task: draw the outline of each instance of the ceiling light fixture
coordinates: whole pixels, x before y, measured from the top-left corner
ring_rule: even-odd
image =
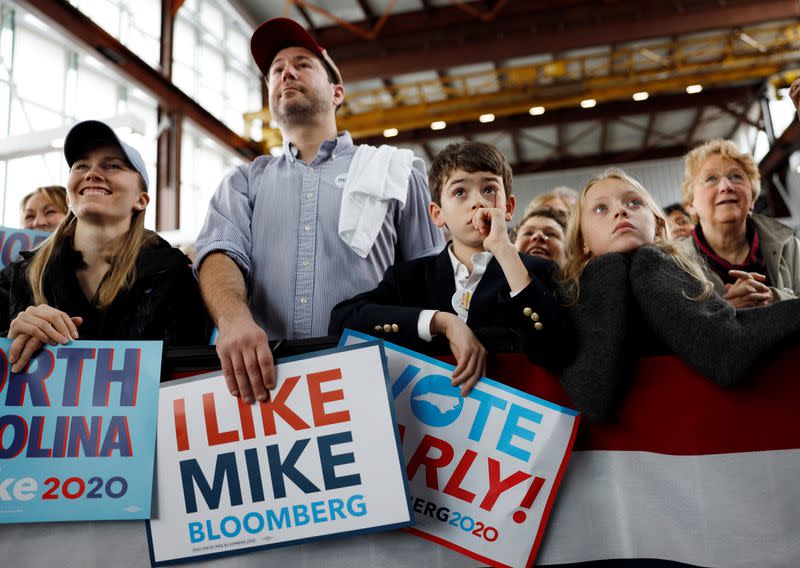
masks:
[[[486,113],[488,114],[483,114],[479,117],[479,121],[482,123],[489,123],[494,121],[495,119],[495,115],[491,113]]]
[[[686,93],[689,94],[696,94],[701,92],[703,88],[700,84],[694,84],[686,87]]]
[[[598,102],[594,99],[586,99],[582,101],[581,100],[580,106],[585,109],[595,107],[597,103]]]
[[[446,128],[446,122],[444,121],[436,121],[430,124],[432,125],[430,126],[432,130],[441,130],[445,128]]]
[[[397,136],[399,132],[398,129],[394,128],[388,128],[383,131],[383,133],[384,137],[388,138]]]
[[[535,116],[544,114],[545,110],[546,109],[542,106],[534,106],[529,109],[529,114]]]
[[[638,102],[639,101],[643,101],[648,99],[649,97],[649,93],[645,91],[640,91],[642,92],[637,92],[632,95],[633,100]]]

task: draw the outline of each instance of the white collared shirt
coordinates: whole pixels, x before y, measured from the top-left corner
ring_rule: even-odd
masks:
[[[484,274],[489,263],[493,257],[493,253],[486,251],[471,255],[473,269],[470,274],[466,265],[460,262],[454,253],[452,245],[449,245],[448,252],[453,269],[455,285],[455,292],[450,303],[459,318],[466,323],[472,297]],[[425,341],[432,341],[432,336],[430,329],[431,321],[437,310],[430,310],[424,309],[420,314],[418,321],[418,336]]]
[[[326,336],[332,308],[341,301],[376,287],[387,268],[400,258],[408,260],[441,252],[444,239],[427,212],[430,198],[425,176],[414,167],[411,172],[405,208],[393,199],[382,221],[382,227],[367,257],[363,259],[339,237],[337,230],[343,187],[349,166],[357,148],[347,132],[322,143],[316,156],[307,156],[308,163],[300,159],[296,146],[284,139],[284,153],[280,157],[260,156],[252,162],[238,166],[224,178],[210,202],[204,227],[197,239],[197,255],[194,267],[198,270],[207,255],[217,251],[224,253],[236,263],[248,282],[249,307],[256,322],[272,339]]]

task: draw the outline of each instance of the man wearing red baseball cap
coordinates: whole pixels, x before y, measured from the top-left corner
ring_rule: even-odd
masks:
[[[335,114],[345,97],[341,74],[326,50],[296,22],[283,17],[264,22],[252,35],[251,48],[254,59],[268,81],[270,111],[284,138],[282,156],[263,156],[230,172],[222,181],[210,203],[205,225],[197,240],[196,268],[206,303],[219,329],[217,349],[230,391],[248,402],[267,399],[267,389],[274,387],[273,359],[266,339],[299,338],[326,335],[331,309],[339,302],[376,286],[387,268],[397,260],[407,260],[436,253],[443,247],[443,237],[426,212],[430,200],[425,172],[411,167],[402,181],[402,199],[384,199],[385,213],[355,215],[356,224],[373,224],[374,230],[364,251],[341,238],[342,197],[358,150],[349,133],[337,131]]]

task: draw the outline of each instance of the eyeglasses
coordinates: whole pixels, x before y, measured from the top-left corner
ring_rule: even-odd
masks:
[[[730,184],[734,186],[740,186],[748,184],[748,179],[742,172],[733,171],[723,176],[715,174],[709,174],[699,182],[704,186],[708,188],[716,187],[723,178],[727,179]]]

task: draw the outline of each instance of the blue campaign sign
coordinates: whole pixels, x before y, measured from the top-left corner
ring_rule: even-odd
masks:
[[[454,366],[397,345],[384,341],[388,374],[401,437],[416,524],[410,531],[419,536],[455,550],[484,564],[495,567],[530,567],[534,562],[558,488],[567,465],[578,427],[577,412],[487,378],[481,378],[465,398],[451,382]],[[350,346],[376,339],[366,334],[346,329],[339,344]]]
[[[37,246],[51,234],[43,231],[9,228],[0,226],[0,268],[3,268],[17,259],[21,251],[31,250]]]
[[[12,373],[6,359],[11,340],[0,337],[0,523],[119,519],[145,519],[150,517],[162,343],[155,341],[73,341],[69,345],[43,348],[22,373]]]

